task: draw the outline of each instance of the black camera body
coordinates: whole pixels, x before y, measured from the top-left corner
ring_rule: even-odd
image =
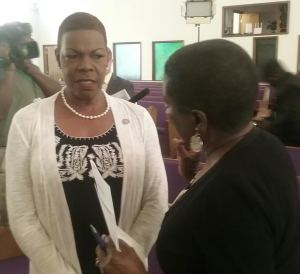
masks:
[[[4,67],[8,65],[12,62],[17,63],[26,59],[30,59],[35,58],[39,56],[39,51],[37,43],[33,40],[25,43],[21,41],[23,37],[32,33],[32,29],[30,24],[26,23],[14,22],[15,23],[10,23],[0,26],[0,42],[5,42],[9,44],[11,49],[9,59],[5,58],[0,58],[0,67]]]

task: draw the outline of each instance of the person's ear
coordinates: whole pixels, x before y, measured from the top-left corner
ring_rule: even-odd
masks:
[[[107,51],[108,55],[112,56],[112,52],[110,48],[108,47],[107,46]]]
[[[61,70],[61,68],[60,56],[58,48],[55,49],[55,54],[58,65]]]
[[[192,110],[192,114],[194,119],[195,124],[195,128],[198,128],[199,132],[202,136],[204,136],[206,132],[208,123],[207,116],[203,111],[199,110]]]
[[[113,61],[112,57],[112,53],[110,49],[110,48],[107,48],[107,59],[106,74],[108,74],[111,70],[112,63]]]
[[[112,56],[112,52],[110,48],[107,48],[108,54],[108,65],[111,66],[113,60]]]

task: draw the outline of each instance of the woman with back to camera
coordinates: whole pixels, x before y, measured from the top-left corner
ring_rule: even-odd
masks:
[[[102,233],[108,233],[95,189],[89,160],[93,160],[102,176],[110,186],[118,225],[141,246],[142,251],[146,257],[156,237],[167,206],[167,196],[166,177],[155,126],[150,115],[144,108],[116,98],[106,95],[101,89],[107,66],[111,57],[108,50],[105,29],[101,22],[95,17],[86,13],[76,13],[67,17],[60,26],[58,35],[57,58],[62,71],[66,85],[59,93],[51,97],[37,102],[21,110],[14,118],[9,136],[7,155],[7,194],[9,221],[14,237],[26,256],[30,259],[30,274],[37,274],[95,274],[101,272],[95,265],[95,241],[88,225],[92,224]]]
[[[276,137],[252,125],[251,120],[256,101],[257,85],[254,64],[243,49],[231,42],[217,39],[188,45],[174,53],[167,62],[165,68],[165,95],[168,116],[174,123],[183,140],[177,145],[181,162],[182,173],[188,178],[193,178],[185,193],[180,196],[170,208],[164,219],[156,245],[158,258],[164,274],[228,274],[253,273],[295,274],[300,273],[300,225],[299,196],[295,171],[286,150]],[[109,261],[98,247],[97,254],[105,274],[145,274],[145,270],[132,249],[122,242],[121,252],[116,252],[108,237],[105,238],[112,257]],[[195,172],[197,154],[201,149],[206,155],[206,164],[199,172]]]

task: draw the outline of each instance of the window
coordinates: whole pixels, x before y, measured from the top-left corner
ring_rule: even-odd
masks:
[[[152,44],[153,64],[153,68],[152,72],[153,76],[153,80],[162,80],[163,78],[164,72],[164,68],[165,64],[168,59],[173,53],[184,45],[184,43],[181,39],[177,41],[154,41]]]
[[[113,51],[114,59],[113,63],[114,69],[115,74],[120,77],[129,80],[141,80],[141,42],[124,42],[122,43],[113,43]]]

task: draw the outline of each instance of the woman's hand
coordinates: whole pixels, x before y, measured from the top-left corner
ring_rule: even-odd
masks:
[[[173,141],[175,143],[177,152],[177,157],[179,164],[178,171],[179,169],[179,174],[180,174],[188,180],[192,179],[199,169],[199,162],[201,155],[201,153],[192,151],[187,148],[185,143],[182,139],[174,138]]]
[[[32,63],[31,60],[24,59],[26,60],[21,60],[17,63],[17,67],[26,73],[31,76],[32,74],[37,73],[41,73],[39,68]]]
[[[126,244],[124,241],[120,240],[120,248],[121,252],[117,251],[110,237],[105,235],[103,238],[106,244],[106,253],[98,247],[96,249],[97,260],[99,263],[97,264],[103,273],[108,274],[148,274],[143,264],[135,252],[133,248]]]

